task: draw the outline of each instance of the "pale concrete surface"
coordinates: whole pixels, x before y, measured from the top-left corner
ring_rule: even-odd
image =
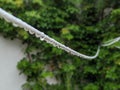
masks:
[[[3,38],[0,34],[0,90],[22,90],[21,87],[22,84],[25,83],[25,76],[21,75],[19,75],[19,72],[16,67],[18,61],[24,57],[24,50],[25,46],[21,44],[22,43],[18,40],[12,40],[12,41],[8,39]]]

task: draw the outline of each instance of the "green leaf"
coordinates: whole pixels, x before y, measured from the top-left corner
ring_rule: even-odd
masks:
[[[26,31],[22,30],[18,30],[18,32],[19,36],[23,38],[25,40],[29,38],[29,35]]]
[[[90,73],[94,74],[98,72],[97,71],[96,67],[92,66],[85,66],[84,69],[84,73]]]
[[[53,73],[52,72],[44,71],[41,73],[41,76],[44,78],[49,77],[53,77]]]
[[[116,67],[115,66],[110,68],[106,71],[106,78],[108,78],[114,80],[118,78],[117,74],[115,73],[116,71]]]
[[[117,84],[112,82],[108,82],[104,84],[104,90],[119,90],[120,89],[119,84]]]
[[[17,67],[18,69],[23,70],[25,69],[30,65],[28,60],[26,59],[22,59],[22,60],[18,62]]]
[[[62,69],[64,72],[73,72],[71,71],[75,70],[75,66],[70,64],[63,64]]]
[[[84,90],[99,90],[99,87],[95,84],[91,83],[89,84],[82,89]]]

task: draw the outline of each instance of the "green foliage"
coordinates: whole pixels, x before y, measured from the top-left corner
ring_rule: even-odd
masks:
[[[11,24],[6,22],[2,19],[0,19],[0,33],[2,33],[4,37],[12,39],[17,38],[23,41],[23,44],[28,44],[25,53],[26,57],[19,62],[18,61],[17,67],[20,71],[20,74],[25,74],[27,77],[26,83],[23,86],[23,90],[81,90],[120,90],[120,58],[119,49],[115,48],[115,46],[120,47],[120,43],[116,43],[113,45],[108,47],[102,48],[99,56],[95,59],[90,61],[79,58],[75,56],[72,56],[61,50],[54,47],[53,46],[41,41],[22,29],[13,27]],[[82,53],[89,55],[94,55],[98,46],[103,42],[108,40],[119,36],[120,30],[120,4],[119,0],[0,0],[0,6],[9,12],[25,21],[26,22],[60,42]],[[55,77],[59,83],[54,85],[49,85],[46,80],[47,77]],[[50,67],[46,70],[46,66]]]
[[[85,86],[83,90],[99,90],[99,87],[97,85],[93,84],[87,84],[89,85]]]

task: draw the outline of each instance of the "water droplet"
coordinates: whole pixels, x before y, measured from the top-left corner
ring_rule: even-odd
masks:
[[[54,44],[52,45],[55,47],[58,45]]]
[[[14,27],[18,27],[18,25],[14,23],[13,24]]]
[[[35,35],[37,38],[41,36],[40,35],[36,33]]]
[[[44,37],[40,37],[40,40],[43,41],[44,39]]]
[[[30,30],[29,31],[30,34],[34,34],[34,32]]]
[[[120,47],[118,46],[114,46],[118,49],[120,49]]]
[[[51,41],[47,40],[45,41],[50,44],[51,44]]]
[[[59,47],[63,50],[64,50],[64,47]]]
[[[30,31],[26,28],[24,28],[25,31]]]
[[[11,21],[6,18],[4,18],[6,22],[10,22]]]
[[[60,46],[58,45],[55,46],[58,48],[60,48]]]

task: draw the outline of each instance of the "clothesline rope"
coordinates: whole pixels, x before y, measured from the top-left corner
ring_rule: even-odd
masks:
[[[120,39],[120,37],[114,39],[109,42],[104,43],[100,46],[99,45],[96,53],[94,56],[88,56],[84,54],[82,54],[64,45],[50,37],[42,32],[36,29],[30,25],[20,19],[16,17],[11,14],[10,14],[1,8],[0,9],[0,17],[3,18],[8,22],[12,23],[14,27],[18,27],[23,28],[26,32],[27,30],[30,34],[34,35],[33,34],[38,38],[40,38],[41,41],[45,41],[50,44],[51,44],[55,47],[59,48],[73,55],[86,59],[93,59],[97,57],[99,55],[100,49],[101,46],[108,46],[113,44],[119,41]]]
[[[112,39],[102,44],[101,46],[109,46],[119,41],[120,41],[120,37],[119,37]]]

